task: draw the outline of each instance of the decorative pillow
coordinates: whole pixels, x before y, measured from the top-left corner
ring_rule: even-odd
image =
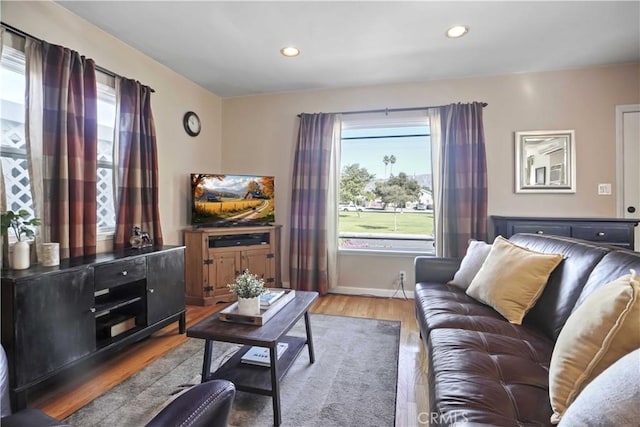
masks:
[[[468,288],[471,282],[478,272],[490,252],[492,245],[489,244],[483,241],[478,241],[471,239],[468,246],[466,253],[461,262],[460,266],[453,279],[448,284],[454,285],[464,290]]]
[[[631,269],[631,275],[625,275],[601,287],[588,296],[585,300],[569,317],[558,337],[552,355],[549,371],[549,388],[551,405],[554,412],[550,421],[555,424],[559,422],[564,413],[585,386],[622,356],[640,347],[640,285],[635,271]]]
[[[520,325],[525,315],[533,306],[541,294],[551,273],[563,259],[562,255],[556,254],[542,254],[516,245],[500,236],[495,239],[487,258],[467,289],[466,293],[473,298],[492,307],[510,322]]]
[[[640,418],[640,361],[640,348],[621,358],[599,375],[584,388],[562,416],[559,427],[585,426],[628,426],[637,425]]]

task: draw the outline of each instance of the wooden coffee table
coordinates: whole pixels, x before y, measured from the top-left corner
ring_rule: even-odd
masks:
[[[317,292],[296,291],[293,300],[288,303],[264,325],[257,326],[221,321],[217,312],[187,330],[187,336],[205,340],[202,374],[202,383],[214,379],[225,379],[233,382],[237,390],[272,396],[274,419],[274,425],[279,426],[281,422],[280,389],[280,382],[300,353],[306,344],[308,348],[310,364],[315,362],[311,328],[308,309],[318,296]],[[218,369],[211,374],[212,353],[214,341],[243,344],[241,349]],[[242,363],[240,359],[251,346],[269,347],[271,361],[276,360],[269,368]],[[303,316],[305,320],[306,338],[286,335]],[[276,356],[276,347],[278,342],[288,342],[288,347],[278,360]]]

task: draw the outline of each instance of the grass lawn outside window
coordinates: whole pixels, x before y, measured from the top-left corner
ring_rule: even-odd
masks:
[[[339,212],[339,241],[340,249],[385,250],[391,251],[433,253],[433,212],[417,212],[405,209],[404,212],[383,211]]]

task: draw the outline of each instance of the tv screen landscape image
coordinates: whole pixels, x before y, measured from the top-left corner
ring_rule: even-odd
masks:
[[[274,176],[207,174],[191,174],[191,225],[202,226],[268,225],[275,223]]]

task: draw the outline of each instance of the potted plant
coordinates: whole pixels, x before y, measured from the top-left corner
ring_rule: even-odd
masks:
[[[20,210],[16,213],[10,210],[0,214],[0,225],[3,235],[7,233],[9,229],[13,230],[17,241],[14,245],[11,261],[11,265],[13,269],[27,269],[30,265],[30,258],[29,243],[23,239],[23,235],[29,239],[34,238],[35,233],[32,227],[41,225],[41,221],[37,218],[27,219],[30,215],[28,211],[24,210]]]
[[[239,314],[250,315],[260,315],[260,302],[259,298],[261,294],[265,292],[264,284],[264,280],[253,274],[252,275],[248,269],[236,277],[234,283],[228,284],[228,288],[238,297],[238,310]]]

